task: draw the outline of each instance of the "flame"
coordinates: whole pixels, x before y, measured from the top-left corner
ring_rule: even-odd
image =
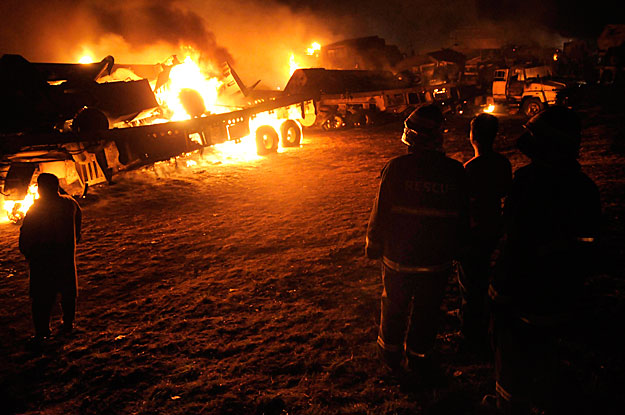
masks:
[[[156,123],[185,120],[191,118],[181,100],[181,92],[190,90],[194,91],[200,96],[206,111],[202,114],[195,114],[201,116],[210,113],[220,113],[229,112],[231,108],[219,102],[219,90],[222,84],[219,79],[207,75],[211,68],[202,69],[189,54],[183,62],[172,66],[169,76],[169,81],[155,92],[158,101],[163,110],[163,118],[151,122]],[[281,124],[284,120],[278,119],[277,114],[272,111],[256,114],[249,119],[250,134],[240,140],[226,142],[208,147],[201,152],[200,161],[189,157],[198,157],[198,154],[188,154],[173,158],[179,159],[185,163],[187,168],[193,168],[203,164],[252,162],[263,158],[257,154],[256,139],[256,130],[261,126],[270,125],[279,133]],[[2,206],[6,212],[8,220],[18,224],[24,217],[28,210],[39,196],[37,190],[37,184],[29,186],[28,192],[23,201],[5,200]],[[82,63],[94,62],[87,50],[83,49],[83,56],[78,60]],[[291,54],[290,61],[291,73],[300,67],[295,60],[295,55]],[[279,147],[277,152],[282,152],[286,150]]]
[[[255,128],[250,135],[242,138],[239,142],[229,141],[212,146],[213,148],[212,153],[204,160],[211,161],[214,163],[227,164],[256,161],[262,158],[257,152],[255,137]]]
[[[81,64],[87,64],[95,62],[91,55],[84,55],[77,61]]]
[[[23,219],[27,212],[29,208],[33,205],[34,201],[39,198],[38,189],[36,184],[29,185],[28,191],[26,197],[22,200],[18,201],[10,200],[5,200],[3,206],[9,220],[14,223],[17,223]]]
[[[91,48],[86,46],[82,46],[81,48],[81,52],[75,56],[81,56],[76,60],[81,64],[87,64],[95,62]]]
[[[314,55],[315,53],[320,51],[321,47],[321,45],[317,42],[313,42],[310,48],[307,49],[307,54],[310,55]]]
[[[296,61],[295,56],[292,52],[289,59],[289,76],[291,76],[295,71],[296,70],[300,68],[300,66]]]
[[[226,112],[228,109],[218,104],[218,90],[222,83],[217,78],[206,76],[196,62],[188,55],[183,63],[173,66],[169,75],[169,81],[155,93],[162,107],[169,113],[168,120],[175,121],[185,120],[191,118],[184,107],[180,98],[183,91],[188,90],[196,91],[201,97],[206,111],[212,113],[219,113]]]
[[[482,111],[485,113],[490,113],[494,112],[495,106],[496,105],[490,104]]]

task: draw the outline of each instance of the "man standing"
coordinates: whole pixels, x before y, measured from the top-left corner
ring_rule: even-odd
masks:
[[[550,107],[535,116],[525,125],[526,131],[518,140],[518,148],[531,159],[531,163],[517,170],[504,209],[506,237],[489,292],[494,304],[494,334],[497,404],[506,414],[529,414],[532,405],[537,404],[554,413],[568,413],[560,405],[565,401],[574,402],[571,392],[557,391],[558,341],[568,323],[575,322],[575,312],[583,293],[584,281],[592,266],[593,244],[599,228],[601,213],[599,192],[593,181],[583,173],[577,160],[580,144],[581,130],[580,121],[576,113],[564,107]],[[563,400],[560,392],[566,394]]]
[[[72,331],[75,314],[77,287],[77,275],[75,261],[75,253],[76,243],[80,240],[81,222],[81,210],[77,202],[69,196],[59,194],[59,180],[54,174],[42,173],[37,178],[39,197],[26,214],[20,231],[19,248],[29,263],[30,273],[30,294],[32,301],[32,314],[35,331],[35,341],[40,342],[51,335],[49,325],[51,313],[58,293],[60,293],[63,316],[62,332],[68,333]]]
[[[381,259],[384,290],[381,299],[381,319],[377,342],[383,362],[393,371],[400,371],[405,357],[410,369],[427,381],[436,369],[432,364],[431,358],[438,327],[438,317],[447,282],[452,270],[452,263],[468,231],[468,199],[466,193],[465,175],[462,164],[445,156],[442,149],[443,139],[441,130],[443,119],[441,111],[433,104],[415,110],[406,120],[402,140],[408,147],[408,154],[392,158],[383,169],[379,192],[374,203],[367,230],[366,255],[372,259]]]
[[[462,303],[460,316],[462,321],[462,331],[468,348],[483,356],[489,351],[488,342],[488,331],[487,294],[491,271],[491,257],[502,234],[503,229],[502,202],[508,191],[512,180],[512,168],[507,158],[493,150],[493,145],[498,129],[498,119],[492,115],[483,113],[471,120],[469,138],[476,155],[464,165],[466,171],[470,204],[470,242],[461,259],[462,271],[458,274]]]

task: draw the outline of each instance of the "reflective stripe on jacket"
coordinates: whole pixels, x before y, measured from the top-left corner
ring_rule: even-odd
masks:
[[[461,163],[447,157],[441,152],[425,150],[396,157],[389,161],[383,170],[379,190],[372,209],[367,232],[367,255],[371,258],[384,258],[387,263],[401,264],[402,269],[414,267],[428,267],[432,264],[448,264],[456,257],[460,246],[465,243],[469,228],[468,199],[464,169]]]

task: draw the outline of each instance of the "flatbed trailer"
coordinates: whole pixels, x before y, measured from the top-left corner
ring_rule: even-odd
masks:
[[[277,151],[279,143],[284,147],[299,146],[302,134],[302,123],[313,122],[316,115],[313,101],[302,96],[281,96],[241,109],[225,113],[204,115],[186,120],[78,133],[74,132],[17,133],[0,135],[0,182],[5,200],[21,200],[26,196],[29,187],[39,173],[48,172],[56,174],[65,190],[75,195],[85,193],[88,186],[112,180],[114,174],[166,160],[210,146],[228,141],[237,142],[255,132],[258,153],[262,155]]]

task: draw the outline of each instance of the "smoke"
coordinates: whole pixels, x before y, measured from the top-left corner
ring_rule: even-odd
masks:
[[[322,19],[309,13],[299,12],[271,0],[263,4],[249,0],[226,2],[218,0],[155,1],[147,0],[50,0],[43,2],[32,0],[3,0],[0,4],[0,54],[9,53],[22,54],[26,59],[37,62],[76,62],[84,55],[90,55],[95,61],[112,54],[118,63],[144,63],[151,64],[165,61],[172,54],[184,54],[188,46],[200,52],[202,59],[217,68],[223,61],[229,61],[246,81],[251,83],[261,78],[268,87],[283,87],[289,76],[288,62],[291,53],[302,53],[312,41],[327,42],[340,39],[342,34],[333,31]]]
[[[182,9],[170,0],[156,2],[149,1],[131,2],[126,1],[121,4],[104,3],[104,5],[96,4],[89,7],[89,15],[93,16],[97,27],[97,32],[122,36],[131,46],[147,45],[162,42],[175,46],[190,46],[199,51],[208,59],[219,62],[227,60],[231,61],[232,57],[225,47],[218,45],[214,33],[208,30],[205,19],[193,11]]]
[[[441,0],[437,1],[369,0],[267,0],[263,1],[243,0],[108,0],[3,0],[0,4],[0,53],[18,53],[32,61],[75,62],[84,54],[91,54],[96,61],[110,54],[120,63],[155,63],[165,61],[171,54],[183,54],[187,46],[200,52],[202,59],[216,67],[226,59],[231,63],[245,82],[251,84],[260,78],[267,87],[284,87],[290,74],[288,65],[290,54],[302,55],[313,41],[325,44],[344,39],[376,35],[399,47],[405,53],[423,53],[443,47],[454,47],[453,31],[469,25],[505,35],[511,42],[532,39],[541,42],[562,42],[557,33],[575,34],[565,31],[567,22],[576,23],[568,28],[582,27],[578,19],[572,19],[575,7],[571,2],[535,0],[523,2],[508,0]],[[582,16],[589,21],[591,14],[596,27],[602,22],[586,5]],[[599,9],[603,0],[598,0],[592,4]]]
[[[91,52],[101,57],[111,54],[117,58],[133,56],[145,62],[131,61],[135,63],[154,63],[161,50],[165,53],[161,60],[187,46],[192,47],[200,52],[204,58],[217,62],[233,59],[227,49],[219,44],[203,17],[180,3],[169,0],[154,2],[147,0],[131,0],[102,2],[90,0],[49,0],[45,2],[4,0],[0,8],[2,13],[0,49],[3,53],[19,53],[32,60],[61,61],[75,61],[79,54]],[[167,47],[170,53],[164,52]]]

